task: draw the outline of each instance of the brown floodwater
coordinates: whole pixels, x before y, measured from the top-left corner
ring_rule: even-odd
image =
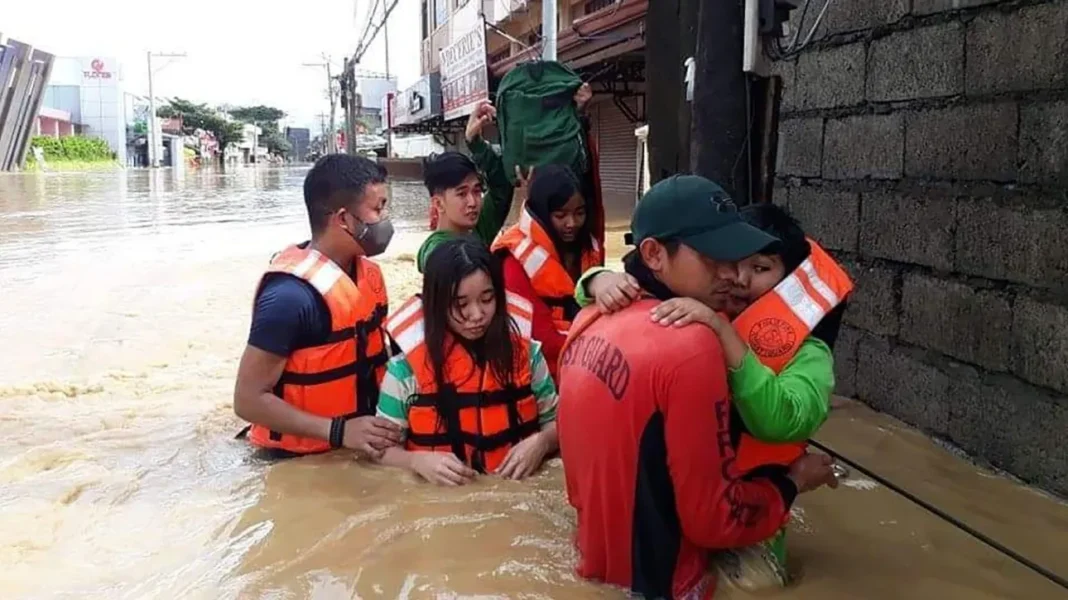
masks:
[[[232,439],[242,424],[231,412],[232,381],[247,332],[252,291],[272,252],[307,235],[300,189],[302,168],[246,168],[227,173],[148,171],[0,176],[0,344],[0,598],[577,598],[623,598],[621,590],[578,580],[573,573],[572,514],[562,490],[562,465],[552,460],[533,480],[517,483],[487,478],[461,490],[432,487],[407,474],[332,455],[270,464],[254,459],[245,443]],[[795,510],[790,541],[793,586],[763,597],[808,599],[903,598],[1064,598],[1067,592],[878,484],[856,474],[843,487],[802,496]],[[1045,535],[1065,539],[1064,505],[978,469],[939,448],[907,448],[947,483],[924,481],[918,490],[954,489],[935,498],[952,512],[957,496],[979,479],[1000,481],[997,503],[1024,506],[1031,520],[994,519],[991,535],[1015,531],[1014,544]],[[391,197],[400,233],[382,262],[394,306],[415,291],[418,281],[411,258],[425,231],[425,192],[412,183],[393,183]],[[828,427],[842,444],[862,442],[874,416],[853,412]],[[970,496],[958,512],[972,514],[980,503]],[[721,598],[750,597],[722,585]]]

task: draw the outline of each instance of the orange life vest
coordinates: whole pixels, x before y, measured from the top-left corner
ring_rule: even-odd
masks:
[[[516,360],[513,384],[505,385],[495,377],[491,368],[478,364],[458,342],[450,337],[446,339],[449,349],[446,354],[444,376],[448,390],[447,398],[456,412],[444,415],[437,407],[441,393],[437,385],[426,344],[422,299],[417,295],[387,319],[387,329],[405,355],[417,381],[417,390],[408,410],[409,429],[406,446],[411,451],[451,452],[471,467],[482,472],[493,472],[503,461],[511,447],[540,429],[537,403],[531,387],[532,377],[529,364],[531,348],[532,305],[517,295],[507,294],[508,310],[520,333],[513,336]]]
[[[494,252],[507,251],[520,262],[538,296],[551,309],[555,326],[559,332],[566,335],[578,306],[574,300],[575,282],[564,266],[551,238],[539,222],[531,216],[528,210],[523,209],[518,224],[503,230],[491,247]],[[591,237],[591,246],[581,257],[581,272],[604,264],[604,250],[597,240]],[[573,305],[575,310],[569,315],[567,308]]]
[[[284,275],[301,278],[318,292],[330,312],[332,333],[323,345],[294,350],[288,358],[275,390],[276,395],[303,411],[322,417],[361,416],[374,414],[380,385],[388,358],[388,350],[383,327],[388,305],[384,282],[379,266],[364,257],[356,260],[356,282],[338,265],[317,251],[294,245],[274,256],[260,284],[260,290],[268,277]],[[304,454],[322,452],[332,449],[328,441],[280,433],[258,424],[251,424],[247,438],[256,446]]]
[[[809,239],[811,254],[772,290],[761,297],[733,321],[732,325],[762,363],[778,373],[790,362],[804,340],[822,319],[852,292],[854,284],[843,268],[813,240]],[[763,465],[772,464],[788,465],[806,452],[805,443],[771,444],[761,441],[744,432],[740,439],[735,465],[742,473]]]

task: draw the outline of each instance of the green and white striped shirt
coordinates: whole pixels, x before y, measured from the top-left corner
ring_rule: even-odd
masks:
[[[405,355],[401,354],[392,358],[387,365],[385,375],[381,385],[377,411],[377,416],[389,419],[408,431],[408,411],[411,403],[417,392],[417,379]],[[555,421],[556,417],[558,398],[556,387],[550,376],[547,363],[539,342],[533,341],[531,345],[530,359],[531,387],[538,406],[539,424],[543,427]]]

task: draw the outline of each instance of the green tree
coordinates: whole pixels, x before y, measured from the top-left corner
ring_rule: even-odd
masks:
[[[279,121],[286,116],[285,112],[278,108],[261,105],[256,106],[230,108],[229,113],[234,119],[259,126],[262,131],[260,141],[272,154],[283,155],[290,150],[290,145],[279,127]]]
[[[286,155],[291,149],[291,145],[282,132],[275,130],[267,131],[266,128],[260,138],[260,143],[267,147],[271,153],[279,155]]]
[[[182,117],[184,133],[191,134],[198,128],[213,133],[219,145],[221,152],[225,152],[226,147],[231,144],[239,143],[243,140],[242,123],[228,120],[222,113],[203,104],[179,98],[174,98],[166,105],[157,108],[157,116],[167,118]]]
[[[277,123],[286,116],[285,112],[277,108],[260,105],[251,107],[239,107],[231,109],[228,113],[235,119],[249,123],[255,124],[263,128],[269,128],[277,129]]]
[[[220,147],[220,152],[224,153],[227,146],[244,141],[243,126],[240,122],[230,121],[219,115],[212,115],[205,121],[206,125],[203,129],[213,132]]]

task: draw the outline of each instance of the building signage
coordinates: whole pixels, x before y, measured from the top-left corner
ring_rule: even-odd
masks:
[[[443,109],[445,121],[469,115],[480,101],[488,99],[489,95],[485,39],[485,27],[480,23],[460,37],[453,43],[440,51],[440,66]]]
[[[113,75],[111,71],[107,70],[104,61],[98,58],[95,58],[90,61],[88,70],[83,70],[83,77],[86,79],[111,79]]]
[[[442,109],[440,77],[436,72],[418,79],[415,84],[395,95],[392,101],[392,108],[391,115],[392,125],[405,125],[418,123],[432,117],[440,115]]]

